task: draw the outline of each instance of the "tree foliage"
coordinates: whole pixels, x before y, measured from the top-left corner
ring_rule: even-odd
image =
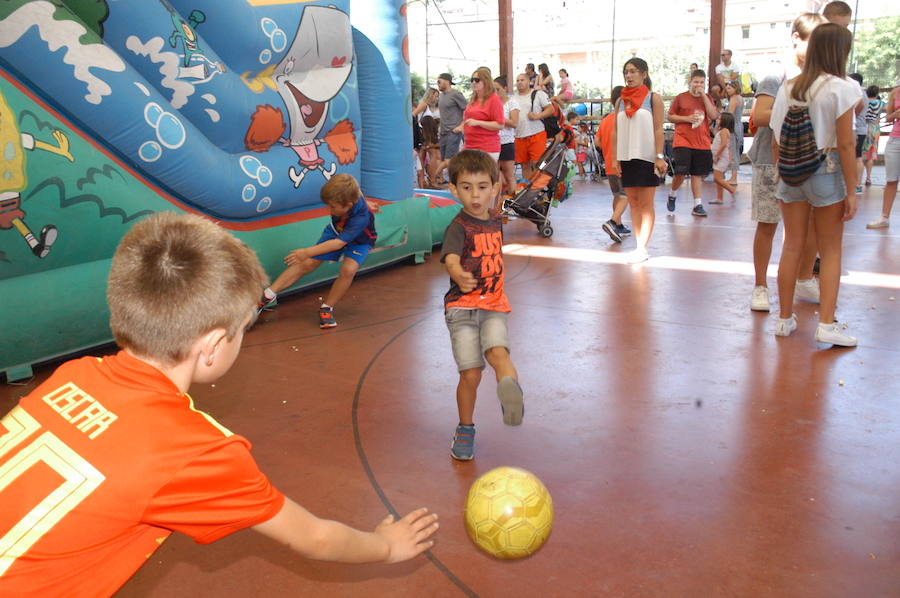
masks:
[[[894,87],[900,73],[900,15],[890,17],[882,17],[857,30],[853,59],[850,70],[862,74],[866,86],[873,84],[883,88]]]
[[[423,76],[415,72],[410,72],[410,78],[412,98],[416,101],[418,101],[424,96],[425,90],[425,82]]]

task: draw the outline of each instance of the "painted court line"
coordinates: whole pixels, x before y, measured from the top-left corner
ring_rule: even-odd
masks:
[[[625,252],[611,252],[593,249],[570,248],[551,246],[539,246],[520,244],[508,244],[503,247],[504,254],[510,256],[524,256],[551,259],[557,259],[589,263],[617,263],[624,264],[629,254]],[[647,261],[635,266],[677,270],[754,276],[753,264],[749,262],[682,257],[662,255],[652,257]],[[894,289],[900,289],[900,275],[850,270],[841,277],[841,284]],[[777,276],[777,265],[771,263],[768,270],[768,276]]]

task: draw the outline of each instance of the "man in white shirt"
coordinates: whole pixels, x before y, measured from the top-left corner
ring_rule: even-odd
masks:
[[[512,97],[519,106],[520,114],[515,134],[515,144],[516,162],[521,165],[523,178],[529,179],[533,169],[533,162],[538,160],[546,148],[547,137],[542,120],[553,115],[553,105],[544,90],[531,90],[529,76],[525,73],[520,73],[516,79],[516,88],[517,94]]]
[[[741,71],[740,65],[732,60],[733,52],[728,49],[724,49],[721,53],[722,62],[716,66],[715,71],[719,83],[723,88],[728,81],[735,81],[739,79]],[[741,89],[740,84],[738,89]]]

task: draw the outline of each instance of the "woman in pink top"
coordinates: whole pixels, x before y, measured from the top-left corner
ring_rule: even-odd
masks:
[[[495,92],[490,70],[485,67],[481,67],[473,73],[471,80],[473,93],[472,97],[464,112],[463,121],[454,131],[464,133],[464,149],[476,149],[488,153],[495,161],[499,158],[500,150],[500,137],[499,132],[505,121],[502,101]]]
[[[569,78],[569,75],[566,69],[561,68],[559,71],[560,83],[560,92],[559,97],[567,102],[572,100],[574,96],[573,84]]]
[[[893,89],[888,98],[885,110],[887,123],[894,123],[884,152],[886,179],[883,195],[882,213],[879,218],[867,224],[867,228],[874,229],[885,228],[889,227],[889,218],[896,194],[900,177],[900,80],[898,85]]]

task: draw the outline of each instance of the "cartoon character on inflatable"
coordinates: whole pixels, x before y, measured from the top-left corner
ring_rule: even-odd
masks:
[[[281,109],[266,105],[257,107],[245,137],[245,145],[249,151],[264,152],[277,142],[294,151],[298,158],[299,168],[289,167],[288,175],[297,189],[309,172],[319,170],[327,181],[336,171],[337,165],[333,162],[327,166],[319,151],[319,147],[324,141],[341,166],[356,160],[358,150],[353,125],[348,119],[341,120],[324,135],[320,134],[327,120],[329,103],[341,90],[351,73],[353,52],[349,15],[333,7],[309,6],[305,9],[291,46],[273,71],[274,85],[281,97],[287,111],[290,133],[285,136],[286,128]]]
[[[45,258],[59,235],[56,226],[49,224],[43,227],[37,237],[24,221],[26,214],[21,208],[21,191],[27,188],[25,150],[33,151],[38,149],[59,155],[73,163],[74,159],[69,150],[69,140],[63,132],[55,129],[51,133],[56,144],[52,145],[36,139],[31,134],[19,132],[15,116],[4,96],[0,93],[0,145],[3,149],[0,159],[0,229],[16,229],[29,246],[33,254],[39,258]]]

